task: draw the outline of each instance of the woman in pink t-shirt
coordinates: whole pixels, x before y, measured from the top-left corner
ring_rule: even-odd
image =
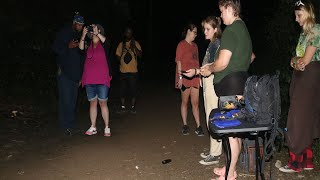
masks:
[[[86,52],[86,56],[82,78],[82,86],[86,88],[87,97],[90,102],[90,113],[91,127],[87,130],[85,134],[90,135],[97,134],[96,121],[97,115],[97,111],[98,101],[101,109],[101,113],[105,123],[104,136],[111,136],[111,131],[109,125],[109,110],[107,104],[108,94],[110,87],[111,76],[109,72],[109,67],[104,43],[106,39],[104,35],[104,30],[101,25],[97,24],[98,25],[92,25],[88,27],[84,27],[81,39],[79,44],[79,48],[84,51],[85,47],[85,37],[87,36],[91,41],[88,45]]]

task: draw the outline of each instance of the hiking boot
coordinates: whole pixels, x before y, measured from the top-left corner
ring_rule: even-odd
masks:
[[[97,134],[97,132],[96,128],[91,126],[85,133],[87,135],[93,135]]]
[[[201,157],[205,159],[206,158],[211,155],[210,154],[209,152],[204,152],[200,154]]]
[[[118,111],[117,112],[117,113],[122,114],[127,112],[126,109],[126,107],[122,105]]]
[[[130,113],[135,114],[136,114],[136,111],[135,106],[132,106],[130,110]]]
[[[300,171],[296,171],[292,169],[287,165],[284,166],[279,168],[279,169],[281,172],[290,173],[295,173]]]
[[[182,130],[182,134],[185,135],[189,135],[189,127],[187,125],[183,125]]]
[[[107,137],[111,137],[111,129],[108,127],[104,129],[104,136]]]
[[[200,125],[197,129],[196,127],[195,133],[199,136],[204,136],[204,133],[201,126]]]
[[[207,158],[206,158],[203,160],[199,161],[200,164],[207,165],[211,165],[219,163],[219,159],[221,159],[217,156],[208,155]]]

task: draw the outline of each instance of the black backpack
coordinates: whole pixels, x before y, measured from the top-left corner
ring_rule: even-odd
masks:
[[[277,150],[275,142],[278,141],[280,144],[280,149],[284,138],[283,130],[279,127],[279,123],[281,111],[281,102],[279,80],[279,70],[274,74],[265,74],[261,76],[255,75],[249,77],[246,82],[243,97],[244,95],[244,106],[243,111],[247,121],[253,121],[258,124],[273,124],[273,128],[269,131],[264,134],[264,148],[260,147],[260,151],[264,150],[263,151],[264,156],[262,158],[266,160],[270,160],[272,156]],[[240,156],[240,166],[247,170],[247,171],[254,172],[255,168],[255,141],[249,137],[250,138],[245,138],[242,142],[243,147]],[[264,161],[262,161],[261,168],[263,172],[265,166]],[[262,137],[259,137],[259,141],[262,141]],[[271,167],[270,169],[270,178],[271,176]],[[262,143],[258,143],[261,145]]]
[[[280,108],[281,110],[279,79],[279,73],[278,70],[276,74],[266,74],[261,76],[255,75],[248,77],[248,78],[245,84],[244,94],[243,95],[244,97],[247,120],[256,122],[258,124],[266,124],[273,123],[275,119],[279,120],[280,116]]]

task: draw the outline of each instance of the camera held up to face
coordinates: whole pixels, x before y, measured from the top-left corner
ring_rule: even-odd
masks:
[[[90,25],[86,27],[88,31],[88,33],[93,33],[93,25]]]

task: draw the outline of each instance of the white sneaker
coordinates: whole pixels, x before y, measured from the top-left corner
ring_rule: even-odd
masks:
[[[281,172],[290,173],[295,173],[300,171],[296,171],[288,167],[290,166],[286,165],[284,166],[279,168],[279,169]]]
[[[303,170],[305,170],[310,171],[314,169],[315,168],[303,168]]]
[[[205,159],[206,158],[211,154],[207,152],[204,152],[200,154],[201,157]]]
[[[203,160],[199,161],[199,163],[205,165],[209,165],[218,164],[219,162],[220,157],[219,156],[215,156],[209,155],[208,157]]]
[[[105,128],[104,132],[104,136],[109,137],[111,136],[111,130],[108,126],[107,128]]]
[[[97,132],[96,128],[91,126],[85,133],[87,135],[93,135],[97,134]]]

